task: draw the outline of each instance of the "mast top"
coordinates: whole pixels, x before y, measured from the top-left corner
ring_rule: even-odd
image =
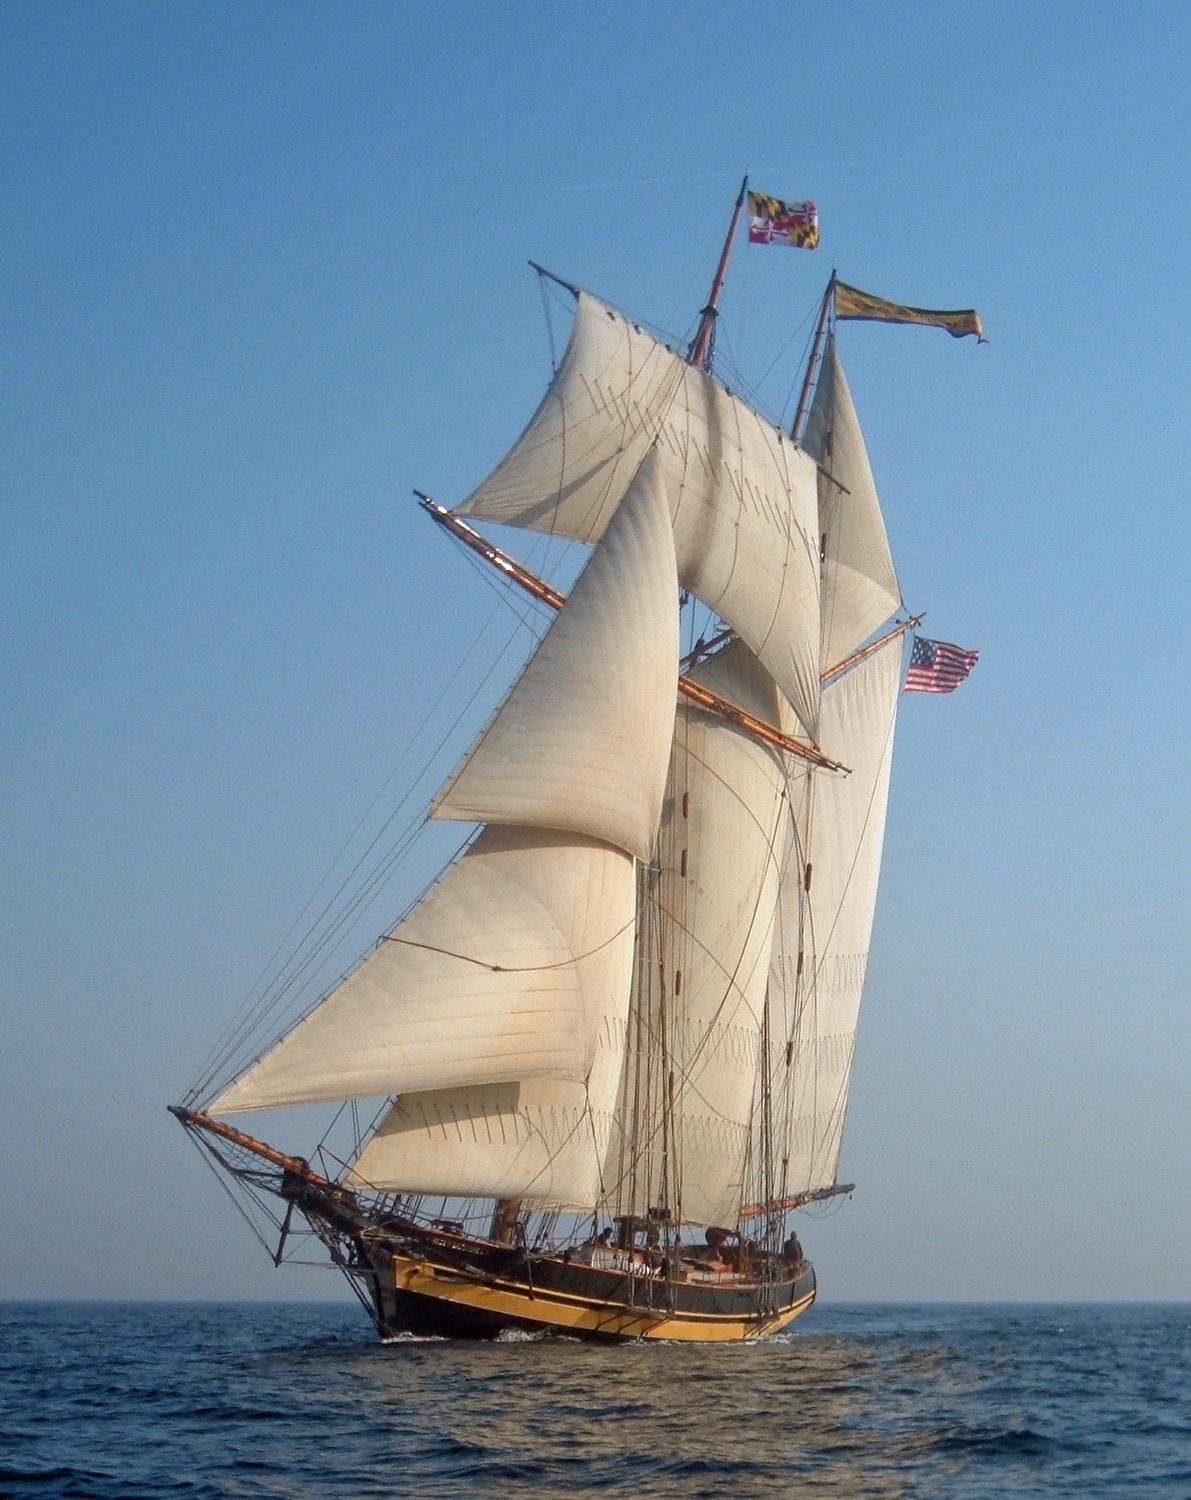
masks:
[[[728,264],[734,243],[735,235],[748,186],[747,172],[743,177],[712,285],[707,305],[701,311],[701,320],[687,357],[687,363],[709,373],[711,366],[714,348],[714,336],[719,301],[726,278]]]

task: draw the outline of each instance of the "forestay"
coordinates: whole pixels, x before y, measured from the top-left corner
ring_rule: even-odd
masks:
[[[606,305],[581,292],[571,337],[557,373],[526,430],[494,472],[457,508],[460,513],[594,543],[602,536],[646,453],[655,445],[673,523],[679,581],[729,622],[765,665],[813,737],[817,727],[820,659],[818,512],[815,464],[790,439],[714,380]]]

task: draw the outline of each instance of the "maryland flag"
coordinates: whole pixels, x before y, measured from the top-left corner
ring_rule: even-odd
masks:
[[[819,242],[819,224],[817,208],[813,202],[787,203],[772,197],[749,191],[750,219],[749,242],[765,244],[783,243],[796,248],[815,249]]]
[[[957,339],[973,333],[980,342],[985,342],[980,318],[975,310],[938,310],[917,308],[893,303],[864,292],[839,281],[835,282],[835,306],[837,319],[882,321],[940,327]]]

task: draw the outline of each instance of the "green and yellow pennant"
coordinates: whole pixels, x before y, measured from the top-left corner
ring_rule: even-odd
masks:
[[[974,334],[980,342],[985,342],[981,321],[975,309],[955,310],[924,309],[894,303],[867,293],[837,280],[835,284],[835,311],[838,319],[879,321],[939,327],[958,338]]]

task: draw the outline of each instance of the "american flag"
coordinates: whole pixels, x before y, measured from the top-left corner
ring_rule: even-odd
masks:
[[[953,691],[966,679],[979,657],[979,652],[966,650],[953,644],[915,636],[903,692],[924,692],[945,693]]]

